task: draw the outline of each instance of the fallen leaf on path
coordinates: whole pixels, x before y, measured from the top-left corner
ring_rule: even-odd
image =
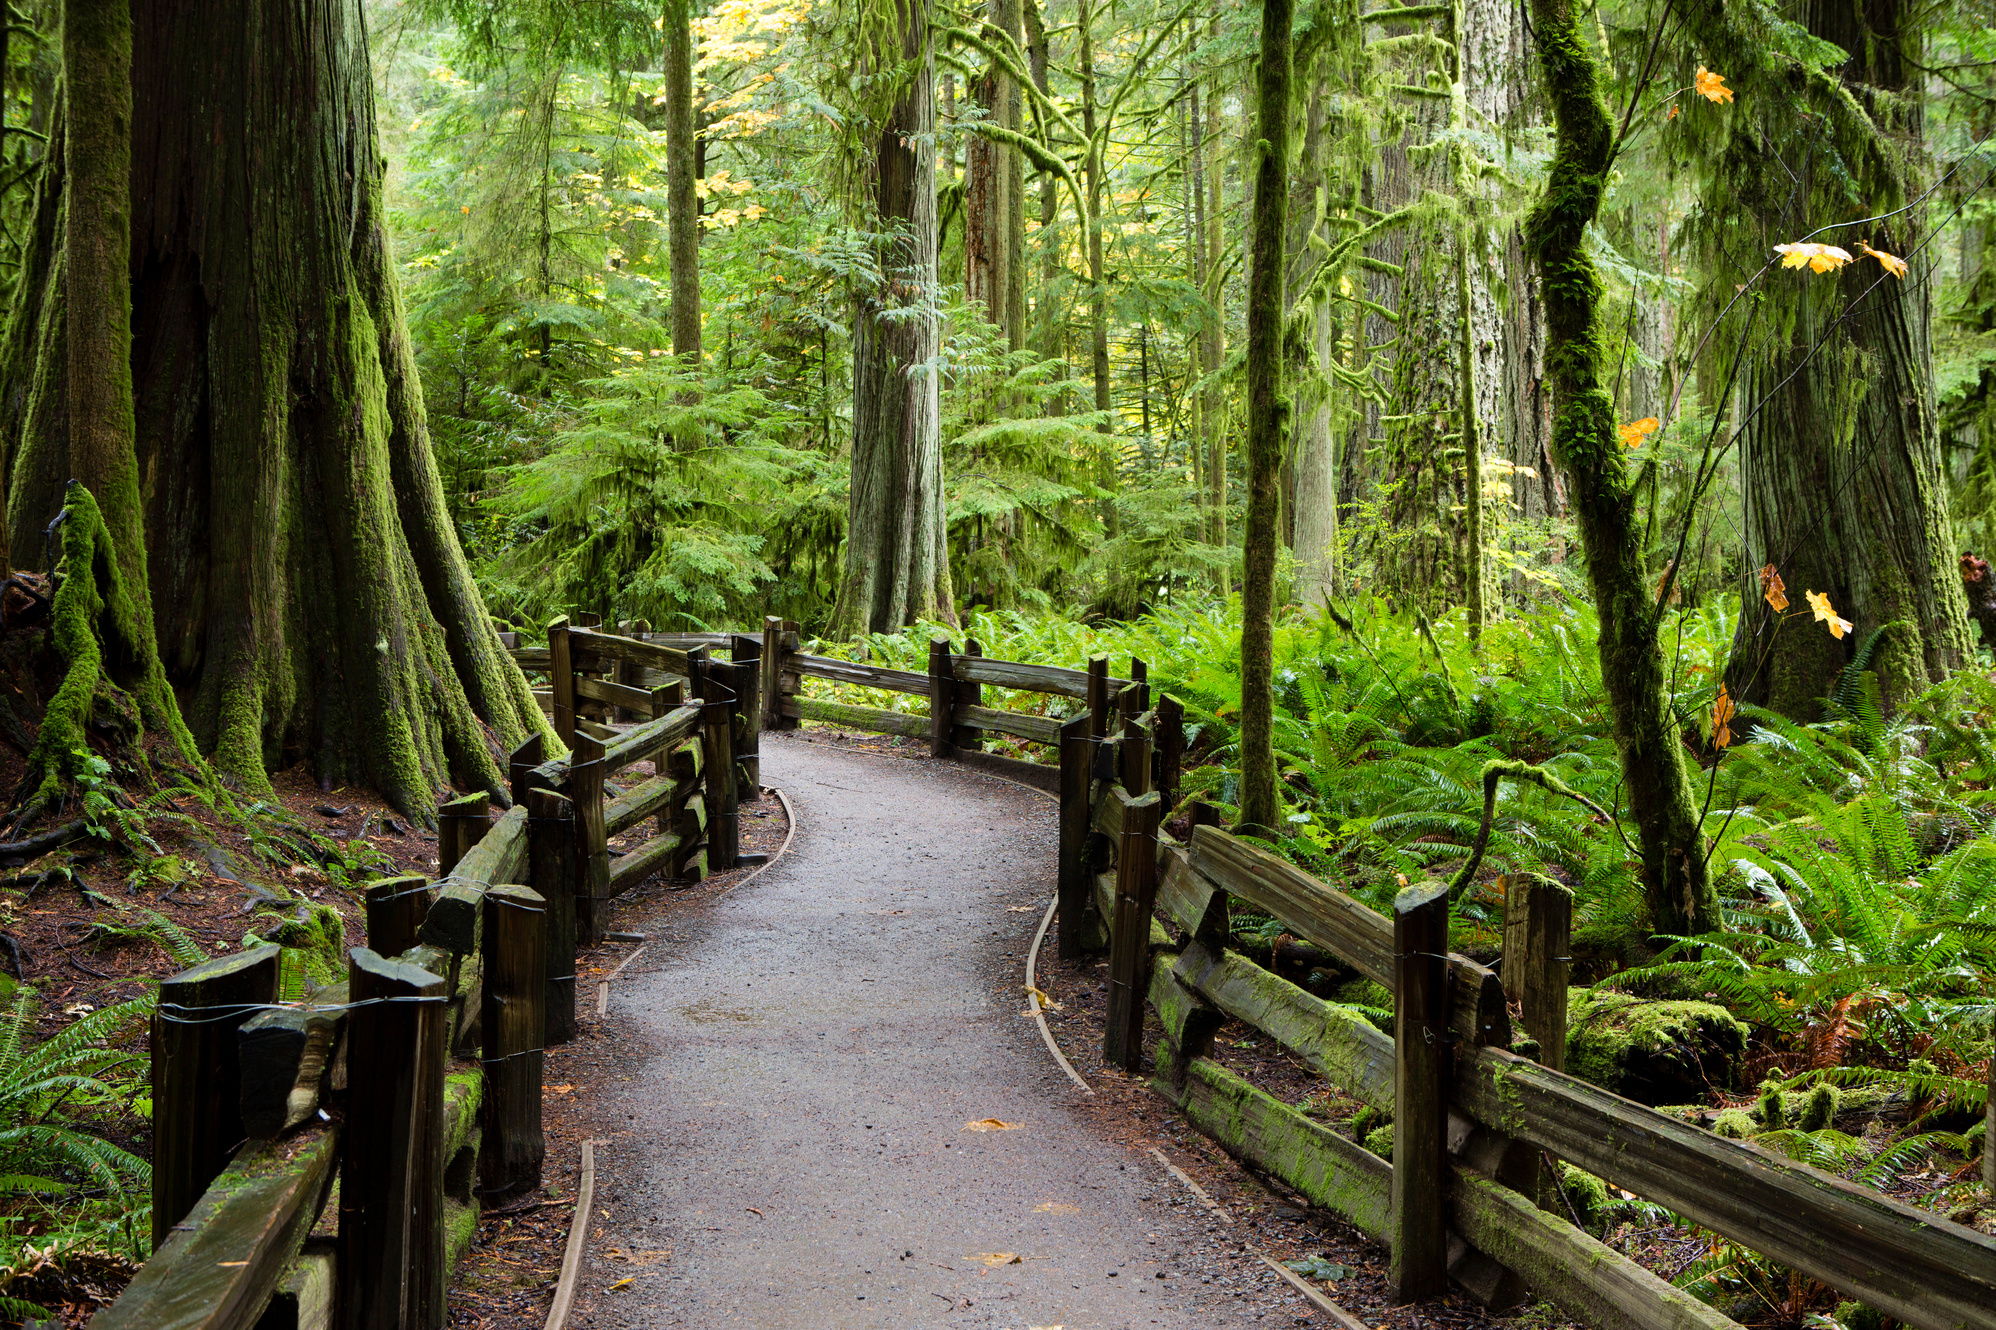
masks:
[[[572,1092],[574,1088],[572,1084],[560,1084],[546,1087],[547,1094],[567,1094]]]
[[[988,1266],[997,1267],[1012,1264],[1021,1264],[1023,1258],[1015,1253],[999,1252],[997,1253],[980,1253],[974,1254],[974,1259],[980,1260]]]
[[[763,1211],[755,1207],[746,1207],[747,1212],[756,1214],[759,1217],[766,1217]]]
[[[1020,906],[1007,907],[1009,912],[1035,912],[1040,908],[1034,905],[1024,905]]]
[[[1049,1009],[1057,1011],[1064,1010],[1061,1004],[1044,991],[1032,985],[1024,985],[1025,989],[1032,997],[1037,1006],[1042,1009]]]
[[[1006,1131],[1018,1129],[1022,1124],[1007,1122],[994,1118],[989,1118],[964,1124],[962,1130],[980,1132]]]
[[[1070,1204],[1054,1202],[1044,1202],[1034,1208],[1036,1212],[1067,1214],[1080,1214],[1080,1208]]]
[[[631,1285],[634,1281],[634,1277],[626,1277],[607,1287],[606,1291],[617,1291]]]

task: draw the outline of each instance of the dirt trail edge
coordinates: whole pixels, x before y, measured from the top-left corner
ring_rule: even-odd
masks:
[[[681,922],[687,936],[620,980],[611,1011],[645,1052],[598,1098],[598,1192],[583,1288],[570,1326],[592,1327],[1041,1328],[1205,1327],[1310,1320],[1305,1303],[1173,1184],[1150,1154],[1110,1140],[1077,1110],[1084,1098],[1046,1054],[1024,1004],[1022,961],[1054,882],[1052,801],[960,768],[851,754],[789,734],[764,736],[763,773],[796,803],[800,828],[789,853],[750,887]],[[990,1118],[1016,1127],[969,1131]]]

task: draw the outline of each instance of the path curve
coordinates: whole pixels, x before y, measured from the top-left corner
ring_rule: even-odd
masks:
[[[762,738],[764,779],[785,786],[802,824],[790,852],[751,887],[718,900],[649,971],[620,980],[613,1010],[650,1056],[604,1089],[598,1119],[619,1126],[600,1150],[592,1288],[571,1325],[586,1327],[763,1327],[769,1330],[895,1330],[911,1326],[1116,1330],[1157,1325],[1182,1330],[1299,1318],[1268,1299],[1275,1277],[1188,1203],[1148,1154],[1111,1140],[1079,1110],[1085,1099],[1042,1049],[1020,982],[1024,956],[1053,883],[1054,808],[1033,792],[956,767],[851,754],[791,733]],[[1015,1130],[966,1131],[984,1118],[1019,1124]],[[1248,1312],[1235,1299],[1252,1287],[1260,1305]],[[610,1248],[638,1257],[629,1263],[601,1259]]]

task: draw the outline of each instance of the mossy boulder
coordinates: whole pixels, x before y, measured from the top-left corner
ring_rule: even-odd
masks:
[[[1703,1001],[1649,1000],[1614,992],[1591,992],[1575,989],[1570,1002],[1566,1068],[1570,1073],[1650,1106],[1703,1098],[1709,1086],[1728,1082],[1733,1064],[1746,1047],[1748,1029],[1721,1006]]]

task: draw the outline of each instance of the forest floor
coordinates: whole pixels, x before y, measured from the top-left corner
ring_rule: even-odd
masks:
[[[1138,1081],[1103,1069],[1078,1016],[1064,1037],[1098,1094],[1085,1098],[1050,1059],[1025,1008],[1024,960],[1053,888],[1052,801],[1014,784],[915,755],[910,746],[813,730],[763,737],[763,777],[797,804],[799,829],[790,852],[741,893],[717,885],[620,901],[615,928],[648,934],[644,954],[613,983],[607,1020],[587,1005],[582,1038],[549,1058],[549,1203],[521,1216],[488,1217],[453,1298],[454,1324],[521,1330],[544,1322],[582,1139],[598,1139],[598,1191],[573,1326],[1081,1327],[1330,1324],[1249,1249],[1347,1267],[1331,1295],[1381,1327],[1560,1326],[1541,1311],[1499,1321],[1455,1298],[1413,1309],[1386,1306],[1384,1251],[1281,1187],[1251,1174],[1180,1121]],[[1231,1212],[1224,1225],[1162,1168],[1156,1148]],[[1094,986],[1093,966],[1059,972],[1042,959],[1041,985]],[[600,971],[631,953],[621,946],[589,960]]]

